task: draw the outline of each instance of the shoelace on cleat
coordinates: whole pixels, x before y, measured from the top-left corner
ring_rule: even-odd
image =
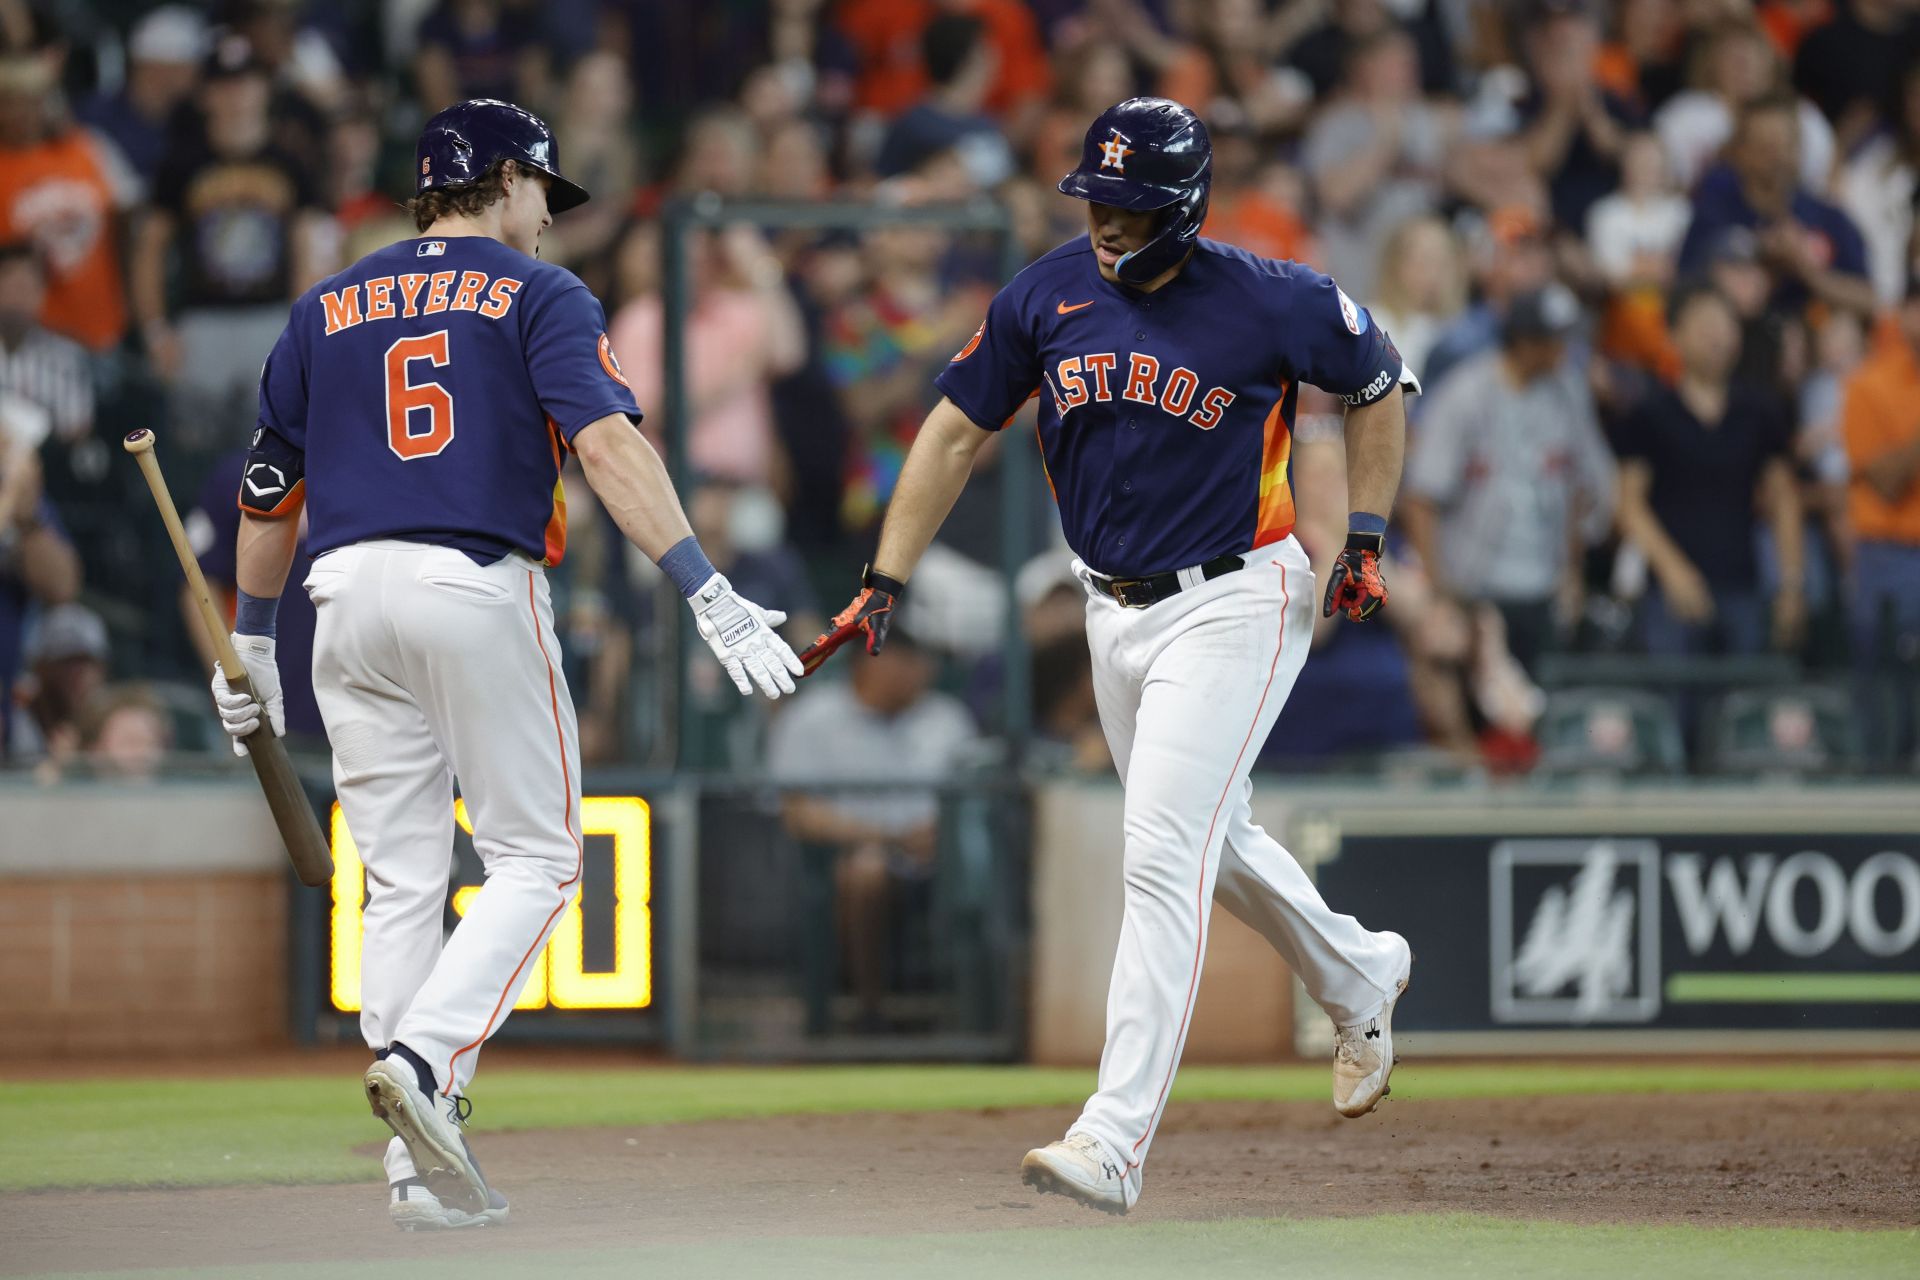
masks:
[[[1368,1022],[1336,1027],[1336,1060],[1349,1065],[1360,1066],[1360,1050],[1365,1046],[1366,1032],[1369,1027],[1377,1026],[1377,1020],[1369,1020]]]
[[[462,1095],[447,1095],[452,1103],[456,1121],[463,1127],[466,1125],[473,1108],[470,1099]]]

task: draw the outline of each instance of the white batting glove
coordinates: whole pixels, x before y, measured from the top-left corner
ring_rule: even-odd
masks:
[[[229,638],[251,688],[251,696],[234,691],[228,684],[225,674],[217,662],[212,682],[212,692],[224,730],[233,740],[232,745],[236,756],[246,756],[250,752],[241,740],[260,728],[262,704],[275,736],[284,736],[285,730],[283,697],[275,658],[276,640],[270,637],[232,633]]]
[[[755,685],[768,699],[776,699],[795,690],[794,677],[803,674],[801,662],[775,629],[787,620],[784,612],[766,610],[735,593],[725,576],[716,573],[687,601],[695,613],[697,627],[741,694],[751,696]]]

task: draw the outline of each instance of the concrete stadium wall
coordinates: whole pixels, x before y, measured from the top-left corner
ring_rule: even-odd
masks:
[[[284,853],[258,789],[247,779],[129,787],[79,784],[47,788],[7,785],[0,792],[0,1058],[178,1053],[263,1047],[284,1042],[287,1034],[287,882]]]

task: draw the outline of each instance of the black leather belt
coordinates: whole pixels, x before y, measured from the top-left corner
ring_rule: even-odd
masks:
[[[1125,579],[1109,578],[1096,574],[1090,575],[1094,586],[1126,608],[1146,608],[1183,590],[1179,571],[1172,571],[1139,578]],[[1197,567],[1204,580],[1212,580],[1243,569],[1246,563],[1242,556],[1228,554],[1214,558]]]

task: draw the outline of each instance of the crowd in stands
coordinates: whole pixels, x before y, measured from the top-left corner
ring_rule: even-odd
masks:
[[[408,235],[414,136],[432,111],[467,96],[511,98],[554,122],[564,167],[594,198],[550,229],[543,252],[579,273],[607,304],[613,349],[664,444],[663,209],[681,196],[858,201],[884,208],[1005,207],[1027,259],[1085,230],[1084,206],[1054,193],[1096,112],[1135,92],[1173,96],[1201,113],[1216,145],[1209,235],[1327,270],[1389,330],[1426,389],[1412,401],[1405,486],[1390,538],[1388,625],[1326,624],[1265,761],[1286,769],[1417,747],[1470,767],[1523,771],[1537,758],[1536,727],[1566,654],[1643,655],[1648,662],[1784,656],[1800,678],[1853,689],[1876,766],[1910,770],[1920,644],[1920,4],[1899,0],[302,0],[150,5],[118,0],[0,1],[0,760],[50,777],[85,768],[143,777],[186,727],[159,682],[195,683],[203,660],[163,539],[114,437],[151,424],[216,589],[231,590],[234,481],[262,360],[299,292],[373,248]],[[991,243],[919,224],[827,233],[736,224],[689,238],[685,435],[692,516],[714,561],[806,641],[855,578],[941,367],[974,330],[1002,273]],[[1002,628],[1022,625],[1033,647],[1037,757],[1074,769],[1104,767],[1064,553],[1046,549],[1020,577],[1018,619],[1003,616],[998,473],[1031,431],[1000,437],[908,598],[907,625],[939,668],[913,661],[842,694],[866,707],[882,762],[896,694],[955,694],[987,735],[998,731]],[[765,763],[768,725],[734,705],[703,662],[663,672],[678,616],[577,480],[569,487],[574,535],[556,598],[588,765],[672,759],[674,732],[710,720],[686,763],[744,769]],[[1293,457],[1302,542],[1321,566],[1339,549],[1346,511],[1337,401],[1305,397]],[[317,734],[292,651],[286,641],[291,731]],[[1708,734],[1704,690],[1678,704],[1689,743]],[[1058,543],[1057,526],[1036,493],[1033,547]],[[811,813],[820,829],[879,818]]]

